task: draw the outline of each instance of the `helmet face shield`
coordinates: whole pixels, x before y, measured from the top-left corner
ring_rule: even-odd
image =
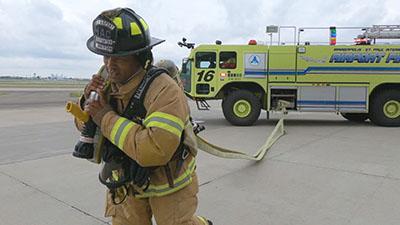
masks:
[[[148,50],[164,41],[150,36],[149,27],[145,21],[131,9],[127,8],[118,8],[113,10],[109,10],[102,13],[93,21],[93,35],[87,42],[88,49],[97,54],[108,56],[122,56],[136,54],[143,51]]]

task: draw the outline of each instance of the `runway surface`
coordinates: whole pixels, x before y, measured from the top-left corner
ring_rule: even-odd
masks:
[[[400,129],[377,127],[368,122],[359,124],[348,122],[336,114],[312,113],[289,113],[285,126],[287,134],[275,144],[262,162],[257,163],[241,160],[220,159],[202,152],[199,153],[197,170],[200,180],[199,207],[198,214],[208,217],[217,225],[321,225],[393,225],[400,223],[400,150],[399,143]],[[74,128],[72,117],[64,111],[65,102],[74,98],[69,96],[73,90],[30,90],[20,91],[0,90],[0,202],[0,223],[9,225],[74,224],[96,225],[109,223],[109,219],[104,217],[104,198],[105,188],[97,180],[99,166],[70,156],[79,134]],[[212,107],[210,111],[200,111],[195,108],[195,104],[191,102],[193,118],[203,121],[207,129],[201,135],[211,142],[223,146],[253,153],[262,145],[281,115],[277,113],[271,115],[271,120],[266,120],[265,111],[254,127],[233,127],[224,119],[219,102],[210,102]]]

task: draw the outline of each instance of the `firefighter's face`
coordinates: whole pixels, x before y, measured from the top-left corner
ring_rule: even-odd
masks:
[[[122,84],[129,79],[132,75],[136,73],[141,66],[140,65],[136,57],[132,55],[127,55],[129,56],[104,56],[103,60],[109,74],[109,79],[113,82]]]

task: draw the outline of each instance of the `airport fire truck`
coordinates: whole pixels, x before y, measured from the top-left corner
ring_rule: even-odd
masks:
[[[215,44],[203,44],[195,47],[193,43],[187,43],[185,39],[177,44],[191,48],[190,56],[183,60],[181,76],[187,96],[197,101],[199,109],[208,109],[207,100],[222,99],[222,107],[225,118],[233,125],[252,125],[258,120],[261,110],[272,111],[278,110],[280,99],[288,102],[287,110],[321,112],[337,112],[350,121],[360,122],[369,119],[375,124],[382,126],[400,126],[400,45],[378,41],[400,39],[400,26],[394,25],[375,25],[373,26],[360,28],[361,32],[351,44],[344,44],[336,43],[336,27],[318,28],[328,30],[330,35],[329,44],[315,44],[306,41],[300,42],[300,36],[307,28],[294,28],[294,45],[288,45],[274,44],[262,45],[253,40],[244,45],[226,45],[217,40]],[[266,31],[280,33],[280,26],[269,26]]]

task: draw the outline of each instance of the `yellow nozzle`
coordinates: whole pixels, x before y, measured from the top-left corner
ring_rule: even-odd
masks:
[[[88,121],[90,117],[88,113],[82,110],[78,104],[68,101],[66,105],[66,111],[70,113],[76,118],[81,121],[85,123]],[[99,70],[97,74],[101,75],[105,80],[108,76],[107,69],[106,71],[105,65],[102,65]]]
[[[71,102],[67,102],[66,107],[66,111],[72,114],[74,117],[83,122],[87,122],[89,120],[89,116],[87,112],[81,110],[80,106],[78,104]]]

